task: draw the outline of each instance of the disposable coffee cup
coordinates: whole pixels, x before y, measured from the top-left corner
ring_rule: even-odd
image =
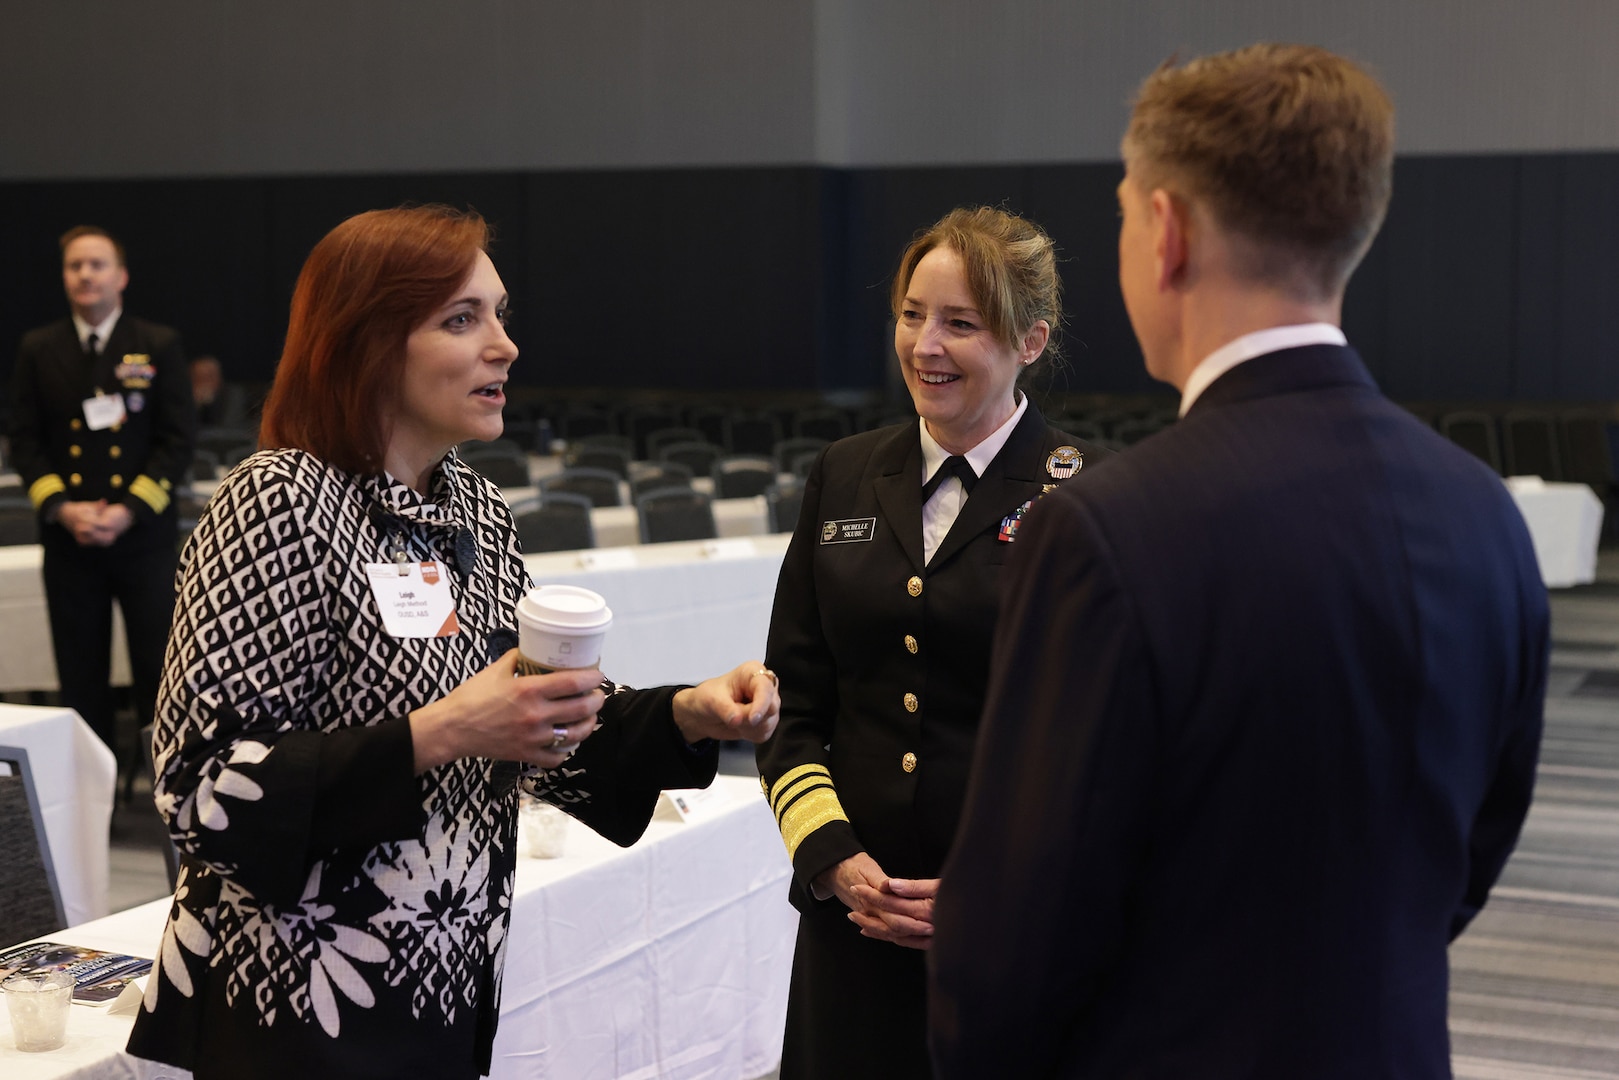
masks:
[[[592,590],[570,585],[545,585],[530,591],[518,604],[516,610],[519,627],[518,674],[544,674],[566,669],[591,668],[599,665],[602,645],[612,621],[612,613],[603,598]]]
[[[16,1047],[19,1051],[30,1052],[50,1051],[63,1046],[66,1040],[66,1028],[75,984],[72,977],[60,971],[14,975],[0,983],[7,1005]]]

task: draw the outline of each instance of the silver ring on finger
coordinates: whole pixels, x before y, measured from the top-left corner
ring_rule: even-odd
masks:
[[[568,740],[568,730],[563,726],[553,725],[553,738],[549,747],[554,750],[560,749]]]

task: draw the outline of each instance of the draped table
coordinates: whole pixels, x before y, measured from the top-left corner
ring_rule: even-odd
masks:
[[[0,704],[0,745],[25,749],[67,922],[71,925],[104,916],[107,911],[108,873],[108,836],[116,778],[115,756],[73,710]]]

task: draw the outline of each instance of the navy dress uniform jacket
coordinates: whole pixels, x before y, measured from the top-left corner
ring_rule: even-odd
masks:
[[[774,736],[757,751],[761,775],[795,867],[789,898],[803,916],[795,961],[782,1077],[927,1075],[922,953],[860,937],[840,900],[815,900],[808,885],[821,871],[865,849],[891,877],[937,878],[956,831],[988,675],[989,647],[1001,597],[1002,567],[1016,543],[1001,538],[1006,521],[1058,480],[1046,468],[1053,451],[1067,444],[1081,451],[1080,471],[1108,452],[1049,427],[1032,403],[976,485],[930,563],[923,562],[920,431],[916,422],[841,439],[826,449],[808,478],[800,520],[781,571],[771,622],[766,662],[781,676],[782,715]]]
[[[1542,723],[1548,640],[1547,601],[1524,523],[1498,477],[1382,396],[1352,349],[1317,345],[1256,357],[1216,379],[1181,422],[1077,479],[1036,508],[1014,559],[966,814],[940,890],[931,970],[930,1035],[938,1076],[1364,1080],[1449,1077],[1446,946],[1479,909],[1514,844],[1529,803]]]
[[[86,357],[70,318],[26,333],[21,342],[13,380],[11,443],[15,465],[41,519],[42,569],[56,664],[64,705],[76,709],[109,746],[117,746],[114,696],[109,684],[113,598],[123,612],[136,708],[142,724],[151,720],[164,648],[173,614],[178,515],[172,496],[191,460],[195,427],[189,375],[176,332],[125,315],[118,318],[99,357]],[[129,507],[132,525],[109,547],[82,547],[64,526],[51,519],[61,502],[104,500]],[[126,417],[117,426],[90,431],[82,403],[97,394],[122,395]]]
[[[66,500],[123,502],[134,513],[135,523],[117,542],[124,547],[174,546],[176,538],[173,493],[192,457],[195,423],[188,372],[176,331],[122,314],[115,324],[99,357],[86,358],[70,318],[28,332],[21,340],[13,381],[12,458],[33,504],[43,514]],[[84,420],[83,401],[98,393],[124,395],[126,418],[116,429],[89,430]]]

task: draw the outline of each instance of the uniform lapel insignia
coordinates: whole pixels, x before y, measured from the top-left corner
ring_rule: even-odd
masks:
[[[1052,478],[1060,480],[1069,478],[1083,467],[1084,455],[1073,445],[1062,445],[1052,451],[1046,462],[1046,471]]]

